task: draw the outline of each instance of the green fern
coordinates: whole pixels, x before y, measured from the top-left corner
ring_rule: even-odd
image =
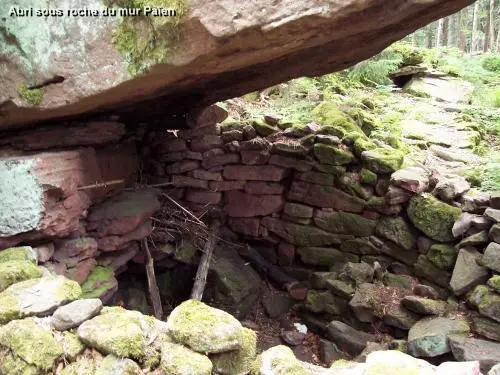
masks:
[[[389,74],[397,69],[403,63],[403,56],[399,53],[388,50],[384,50],[379,54],[372,58],[357,64],[351,69],[348,75],[349,79],[360,82],[365,85],[370,86],[390,85],[393,83],[389,77]]]

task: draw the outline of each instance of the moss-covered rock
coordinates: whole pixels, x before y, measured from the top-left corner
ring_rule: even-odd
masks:
[[[16,247],[5,249],[0,251],[0,263],[11,261],[28,261],[37,264],[38,258],[37,252],[33,248],[29,246],[24,246],[20,247]]]
[[[488,280],[487,284],[492,288],[498,293],[500,293],[500,275],[494,275]]]
[[[410,330],[408,337],[408,350],[411,355],[418,357],[435,357],[439,355],[447,353],[451,351],[448,338],[449,335],[467,335],[470,329],[466,322],[461,320],[436,317],[430,317],[419,320]]]
[[[376,230],[376,234],[393,242],[405,249],[410,250],[414,248],[417,241],[417,237],[412,228],[402,217],[383,217],[378,223]]]
[[[209,358],[204,355],[195,352],[181,345],[173,343],[164,343],[162,346],[162,353],[160,367],[166,374],[191,375],[211,375],[213,365]]]
[[[85,344],[72,332],[67,331],[62,333],[58,340],[61,344],[63,348],[65,360],[74,361],[78,355],[82,353],[86,348]]]
[[[60,375],[95,375],[96,373],[97,363],[95,359],[91,357],[85,356],[81,356],[74,362],[70,363],[62,370]]]
[[[136,311],[129,311],[119,307],[114,307],[110,308],[104,308],[99,315],[87,321],[80,325],[77,331],[77,335],[85,344],[106,354],[112,354],[118,357],[129,357],[140,361],[145,358],[147,346],[153,339],[161,334],[164,330],[164,324],[150,316],[146,316]]]
[[[451,275],[447,272],[437,267],[431,262],[424,255],[420,255],[417,260],[414,266],[414,271],[416,276],[423,278],[434,283],[435,284],[444,288],[448,288]]]
[[[178,342],[188,346],[195,351],[205,353],[219,353],[240,348],[240,343],[243,332],[243,328],[240,322],[229,314],[221,310],[213,308],[199,301],[193,300],[188,300],[176,307],[169,316],[166,327],[171,337]]]
[[[38,278],[42,276],[42,271],[33,262],[24,260],[15,260],[13,261],[0,262],[0,292],[4,290],[13,284],[26,280]]]
[[[375,255],[380,254],[380,249],[373,244],[367,236],[362,238],[358,238],[350,240],[343,242],[340,248],[343,252],[346,252],[361,255]]]
[[[305,368],[303,364],[297,359],[290,348],[282,345],[270,348],[258,356],[252,367],[251,375],[314,375],[311,371]]]
[[[23,281],[12,285],[0,294],[0,324],[13,320],[35,315],[38,316],[44,316],[49,314],[61,305],[76,299],[81,296],[81,288],[77,283],[62,276],[49,276],[40,278]]]
[[[240,349],[235,350],[224,353],[214,355],[210,357],[213,364],[214,370],[218,373],[225,375],[240,375],[249,373],[256,356],[256,344],[257,340],[256,333],[252,330],[243,327],[243,333],[240,340]]]
[[[375,186],[377,182],[378,177],[377,174],[365,168],[362,168],[360,172],[360,180],[362,183],[371,185]]]
[[[305,309],[314,313],[326,313],[336,315],[340,315],[346,311],[347,307],[347,301],[341,298],[332,295],[332,293],[328,291],[321,291],[312,289],[308,291],[303,307]]]
[[[266,137],[278,131],[278,129],[277,128],[266,123],[264,120],[259,119],[252,122],[252,125],[258,134],[264,137]]]
[[[366,137],[361,129],[352,118],[338,107],[338,105],[332,102],[321,102],[312,112],[312,118],[324,127],[317,133],[324,134],[334,135],[342,138],[349,134],[357,133],[361,137]]]
[[[461,210],[457,208],[440,201],[430,194],[414,195],[410,200],[407,210],[408,216],[414,225],[428,236],[436,241],[445,242],[452,241],[454,238],[452,233],[452,229],[455,222],[461,214]]]
[[[389,272],[385,272],[383,277],[383,281],[384,285],[389,286],[405,289],[409,289],[411,286],[412,280],[411,276],[405,275],[394,274]]]
[[[333,146],[325,144],[319,143],[314,144],[314,154],[316,158],[319,162],[323,164],[334,165],[343,165],[348,164],[355,160],[355,156],[348,150],[338,146]]]
[[[359,258],[352,254],[346,254],[336,249],[329,247],[301,247],[297,249],[297,253],[300,257],[302,261],[307,264],[319,266],[325,266],[329,267],[335,264],[344,264],[350,261],[355,261]]]
[[[333,233],[346,234],[362,237],[367,237],[373,234],[378,221],[365,218],[359,215],[351,213],[339,211],[337,212],[330,212],[318,211],[314,219],[315,224],[322,229]]]
[[[402,303],[406,308],[418,314],[425,315],[444,315],[447,311],[449,309],[449,305],[445,301],[429,299],[427,298],[415,296],[407,296],[403,298]]]
[[[377,174],[390,174],[396,171],[401,168],[404,159],[404,155],[401,151],[391,148],[375,148],[361,152],[361,157],[366,168]]]
[[[35,322],[33,318],[13,321],[0,328],[0,373],[7,375],[28,374],[44,374],[53,369],[55,362],[58,358],[62,357],[64,353],[62,345],[54,338],[50,330],[43,328]],[[2,359],[2,349],[7,349],[8,351],[5,357]]]
[[[372,266],[364,262],[355,263],[353,262],[347,262],[342,271],[339,275],[339,279],[345,281],[353,283],[355,285],[372,282],[374,274],[374,270]]]
[[[359,137],[354,142],[353,146],[353,150],[356,156],[361,157],[362,153],[366,151],[377,149],[378,147],[372,140]]]
[[[491,290],[485,285],[479,285],[468,295],[467,300],[471,305],[477,307],[481,315],[488,317],[500,323],[500,294],[496,293]]]
[[[87,279],[81,286],[82,290],[82,294],[81,298],[83,299],[100,298],[104,300],[116,291],[118,287],[118,282],[115,277],[113,269],[108,267],[98,266],[92,270]]]
[[[430,248],[426,256],[428,260],[434,264],[437,267],[444,270],[452,270],[455,264],[458,254],[458,250],[454,247],[450,245],[442,244],[433,244]]]
[[[142,375],[143,373],[141,369],[137,363],[130,359],[126,358],[118,358],[112,355],[107,355],[99,365],[96,370],[95,375]]]

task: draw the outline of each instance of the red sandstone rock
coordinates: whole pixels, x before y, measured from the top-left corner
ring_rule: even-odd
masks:
[[[197,152],[203,152],[223,145],[222,139],[218,135],[205,135],[192,139],[190,145],[190,150]]]
[[[234,218],[230,217],[228,221],[229,228],[235,232],[246,236],[253,237],[259,237],[259,231],[260,219],[256,218]]]
[[[222,174],[219,172],[213,172],[202,169],[198,169],[190,172],[189,175],[195,178],[203,180],[216,181],[222,181]]]
[[[215,105],[210,106],[199,110],[194,110],[190,112],[187,116],[186,121],[187,125],[191,128],[200,128],[212,125],[219,123],[223,121],[228,117],[228,113],[224,109],[220,107]]]
[[[283,241],[279,243],[278,250],[278,262],[280,266],[291,266],[293,263],[295,256],[296,249],[295,246],[289,243]]]
[[[173,139],[166,140],[157,145],[156,148],[157,153],[162,154],[166,153],[179,152],[186,150],[187,150],[187,146],[186,141],[182,139],[175,138]]]
[[[73,124],[66,126],[48,126],[22,132],[12,137],[5,138],[0,140],[0,145],[10,145],[17,149],[30,150],[39,150],[60,147],[70,147],[96,145],[100,145],[113,142],[117,142],[125,133],[125,125],[117,122],[89,122],[81,124]]]
[[[208,181],[194,178],[192,177],[181,175],[176,175],[172,176],[172,182],[173,186],[178,187],[189,187],[203,189],[208,189],[209,185],[208,186]]]
[[[230,164],[235,164],[239,162],[240,160],[240,155],[238,154],[232,153],[230,154],[226,154],[214,156],[203,160],[202,164],[205,169],[210,169],[216,167],[225,165]]]
[[[86,237],[82,237],[78,238],[74,238],[55,241],[55,250],[53,258],[60,263],[64,263],[68,267],[75,267],[77,263],[81,262],[82,260],[95,257],[98,252],[98,246],[97,242],[94,238]]]
[[[269,164],[274,165],[280,166],[286,168],[294,169],[301,172],[306,172],[311,170],[313,166],[313,162],[292,157],[274,154],[269,158]]]
[[[269,215],[275,212],[279,212],[283,207],[284,203],[284,198],[280,195],[252,195],[237,191],[230,191],[225,194],[225,202],[224,211],[231,217],[252,217]]]
[[[96,260],[92,258],[86,259],[80,262],[74,267],[67,270],[64,275],[70,279],[76,281],[80,284],[83,284],[87,279],[90,272],[94,269],[97,264]]]
[[[198,169],[200,167],[200,163],[197,161],[189,160],[185,160],[187,161],[182,161],[169,165],[165,167],[165,170],[167,174],[179,174],[187,172]]]
[[[202,190],[188,189],[185,194],[185,200],[192,203],[199,204],[216,204],[220,203],[223,195],[219,192],[204,191]]]
[[[116,252],[108,253],[98,258],[98,264],[102,266],[110,267],[115,271],[122,268],[138,254],[140,250],[139,246],[137,242],[132,242],[128,247],[122,250]]]
[[[125,191],[94,206],[88,218],[88,224],[87,229],[94,232],[97,237],[109,235],[123,235],[131,232],[155,213],[160,207],[160,203],[157,198],[157,190],[147,189],[132,191]]]
[[[97,240],[99,250],[106,252],[120,250],[127,246],[129,242],[134,241],[141,240],[146,237],[150,235],[153,230],[152,223],[148,220],[131,232],[121,236],[109,236],[101,238]]]
[[[241,165],[235,166],[230,165],[225,167],[223,173],[223,177],[230,180],[245,180],[268,181],[281,181],[287,174],[287,170],[283,168],[278,167],[269,165],[261,166],[246,166]]]
[[[281,195],[284,190],[284,186],[280,183],[261,181],[249,181],[245,183],[244,189],[247,194],[262,195],[267,195],[265,194],[274,195]]]
[[[335,177],[333,175],[319,172],[309,171],[311,172],[300,173],[296,173],[295,176],[296,179],[302,181],[323,185],[333,186],[335,181]]]
[[[299,246],[316,246],[329,245],[338,242],[338,237],[333,234],[312,226],[302,225],[297,224],[270,217],[264,217],[261,221],[261,227],[267,228],[270,232],[274,233],[289,243]]]
[[[164,154],[159,155],[158,154],[157,159],[162,162],[168,162],[166,163],[176,162],[188,159],[193,160],[203,160],[203,157],[201,153],[188,150],[184,150],[184,151],[175,152]]]
[[[270,154],[269,151],[263,150],[265,151],[253,151],[249,150],[251,151],[241,151],[241,159],[243,164],[248,165],[262,165],[267,164],[270,158]]]
[[[209,183],[209,187],[211,191],[226,191],[239,190],[243,190],[245,185],[245,181],[235,180],[237,181],[229,181],[225,180],[227,181],[210,181]]]
[[[300,181],[294,181],[291,186],[288,195],[288,199],[308,204],[314,206],[324,208],[332,208],[338,210],[358,213],[363,211],[365,203],[362,199],[352,196],[338,189],[328,186],[308,183]]]

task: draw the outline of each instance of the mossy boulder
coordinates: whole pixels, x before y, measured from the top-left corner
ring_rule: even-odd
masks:
[[[447,353],[451,351],[448,338],[451,335],[467,335],[470,329],[466,322],[461,320],[436,317],[430,317],[419,320],[410,330],[408,336],[408,353],[416,357],[435,357]]]
[[[361,152],[361,157],[363,161],[365,168],[375,173],[380,174],[391,174],[400,169],[403,163],[404,157],[404,153],[398,150],[391,148],[375,148]]]
[[[60,375],[96,375],[97,362],[94,358],[86,356],[81,356],[74,362],[70,363],[61,371]]]
[[[62,332],[58,338],[63,347],[64,353],[64,358],[67,360],[72,361],[76,360],[77,356],[81,354],[86,348],[85,344],[72,332],[66,331],[67,332]]]
[[[405,289],[409,289],[411,286],[412,281],[412,277],[407,275],[403,275],[395,274],[389,272],[385,272],[383,276],[383,281],[384,285],[389,286]]]
[[[314,108],[311,114],[315,121],[324,126],[318,133],[325,134],[334,135],[342,138],[349,134],[355,133],[362,137],[366,138],[366,136],[362,130],[350,116],[339,108],[338,104],[331,102],[323,102]]]
[[[10,286],[18,282],[41,277],[42,273],[41,269],[36,266],[33,262],[24,260],[14,260],[12,261],[0,262],[0,292],[3,291]]]
[[[410,200],[407,210],[408,216],[415,226],[429,237],[437,241],[444,242],[448,242],[454,239],[452,232],[453,225],[460,215],[462,210],[441,201],[429,194],[414,195]]]
[[[147,351],[147,345],[165,331],[165,324],[152,317],[144,315],[136,311],[129,311],[119,307],[104,307],[101,314],[81,324],[77,331],[78,337],[88,346],[96,349],[105,354],[110,354],[120,357],[127,357],[141,361],[145,358]]]
[[[118,282],[115,277],[113,269],[109,267],[97,266],[90,273],[86,281],[81,286],[82,290],[82,294],[81,298],[84,299],[100,298],[104,301],[108,300],[116,291],[118,288]]]
[[[251,374],[254,375],[313,375],[313,372],[306,368],[295,356],[291,349],[283,345],[279,345],[271,348],[259,355],[253,364]]]
[[[471,305],[477,307],[481,315],[488,317],[500,323],[500,294],[496,293],[488,288],[488,286],[484,285],[479,285],[468,295],[467,300]]]
[[[377,149],[378,147],[372,140],[359,137],[354,142],[353,146],[353,150],[356,156],[361,157],[362,153],[366,151]]]
[[[487,284],[498,293],[500,293],[500,275],[494,275],[488,280]]]
[[[322,229],[333,233],[346,234],[362,237],[368,237],[374,233],[377,221],[365,218],[357,214],[340,211],[336,212],[332,212],[318,211],[314,219],[315,224]]]
[[[455,264],[458,254],[458,250],[454,246],[443,244],[433,244],[430,248],[426,256],[428,260],[432,263],[437,267],[444,270],[452,270]]]
[[[11,261],[28,261],[37,264],[38,258],[37,252],[33,248],[29,246],[23,246],[19,247],[14,247],[5,249],[0,251],[0,263]]]
[[[377,174],[365,168],[362,168],[360,172],[360,180],[362,183],[371,185],[375,186],[377,182],[378,177]]]
[[[449,309],[449,305],[444,301],[439,300],[435,300],[417,296],[407,296],[403,298],[402,303],[406,308],[418,314],[425,315],[444,315],[447,310]]]
[[[350,240],[343,242],[340,248],[341,251],[360,255],[376,255],[380,254],[380,249],[373,244],[371,240],[367,236],[362,238],[358,238]]]
[[[235,350],[224,353],[214,355],[210,357],[215,371],[220,374],[225,375],[234,375],[247,374],[251,369],[251,367],[256,357],[256,350],[257,337],[254,331],[243,327],[243,332],[241,336],[240,345],[240,349]]]
[[[447,272],[437,267],[431,262],[430,262],[426,256],[420,255],[414,265],[414,271],[416,276],[423,278],[435,284],[444,288],[448,288],[451,275]]]
[[[259,119],[260,120],[253,120],[252,125],[256,131],[260,136],[266,137],[278,131],[279,130],[275,127],[268,124],[263,120]]]
[[[414,248],[417,241],[417,237],[412,228],[402,217],[383,217],[378,223],[376,230],[376,234],[379,236],[389,240],[400,246],[406,250],[410,250]]]
[[[352,152],[347,149],[337,146],[333,146],[325,144],[320,143],[316,143],[313,150],[316,158],[319,162],[323,164],[334,165],[338,166],[348,164],[354,161],[355,157]]]
[[[358,257],[352,254],[347,254],[343,252],[333,248],[329,247],[301,247],[297,249],[297,253],[300,257],[302,261],[307,264],[318,266],[324,266],[328,267],[337,264],[344,264],[350,261],[357,261]]]
[[[64,351],[62,346],[53,336],[50,330],[43,328],[35,322],[33,318],[13,321],[0,328],[0,373],[5,375],[32,374],[36,375],[40,374],[44,374],[52,370],[56,360],[64,355]]]
[[[130,359],[126,358],[119,358],[113,355],[107,355],[103,360],[97,368],[95,375],[142,375],[143,373],[140,367],[137,363]]]
[[[243,328],[240,322],[232,316],[224,311],[213,308],[197,300],[188,300],[176,307],[169,316],[166,327],[171,337],[176,341],[185,345],[198,352],[205,353],[218,353],[241,348],[240,342],[243,334]]]
[[[331,291],[326,291],[314,290],[312,289],[308,291],[303,307],[305,309],[314,313],[326,313],[336,315],[340,315],[346,312],[347,308],[347,301],[341,298],[332,295]]]
[[[166,374],[187,375],[211,375],[213,365],[209,358],[204,355],[195,352],[181,345],[173,343],[164,343],[162,346],[162,353],[160,367]]]
[[[40,278],[23,281],[12,285],[4,291],[0,293],[0,325],[14,319],[18,319],[30,316],[45,316],[51,313],[58,307],[63,304],[70,302],[80,297],[81,293],[81,288],[77,283],[62,276],[49,276]]]

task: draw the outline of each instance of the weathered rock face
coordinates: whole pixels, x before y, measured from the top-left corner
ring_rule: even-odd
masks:
[[[272,85],[299,75],[318,75],[347,67],[376,53],[394,41],[434,20],[453,13],[473,1],[467,0],[396,1],[389,4],[383,0],[354,0],[338,3],[322,0],[310,0],[305,2],[261,0],[247,3],[222,1],[208,2],[199,0],[164,2],[177,8],[177,17],[127,17],[123,23],[116,17],[104,16],[86,17],[86,22],[78,22],[78,16],[67,16],[67,10],[81,8],[80,0],[57,0],[50,6],[64,10],[62,17],[10,16],[1,19],[0,27],[8,31],[9,38],[3,34],[0,39],[1,61],[1,102],[12,100],[19,105],[39,104],[43,108],[53,108],[43,112],[21,110],[12,105],[4,107],[0,119],[0,127],[21,127],[33,121],[115,107],[120,103],[144,102],[159,96],[165,96],[165,103],[169,103],[182,92],[183,100],[175,101],[175,107],[180,112],[197,105],[203,105]],[[104,5],[98,0],[86,2],[85,7],[102,13]],[[38,7],[36,1],[24,0],[17,3],[19,8]],[[128,81],[130,74],[140,73],[153,66],[150,74]],[[150,44],[154,33],[156,45],[145,50],[142,46]],[[29,90],[25,87],[46,85],[39,90]],[[155,29],[151,30],[150,20],[154,23]],[[132,42],[138,34],[137,43]]]

